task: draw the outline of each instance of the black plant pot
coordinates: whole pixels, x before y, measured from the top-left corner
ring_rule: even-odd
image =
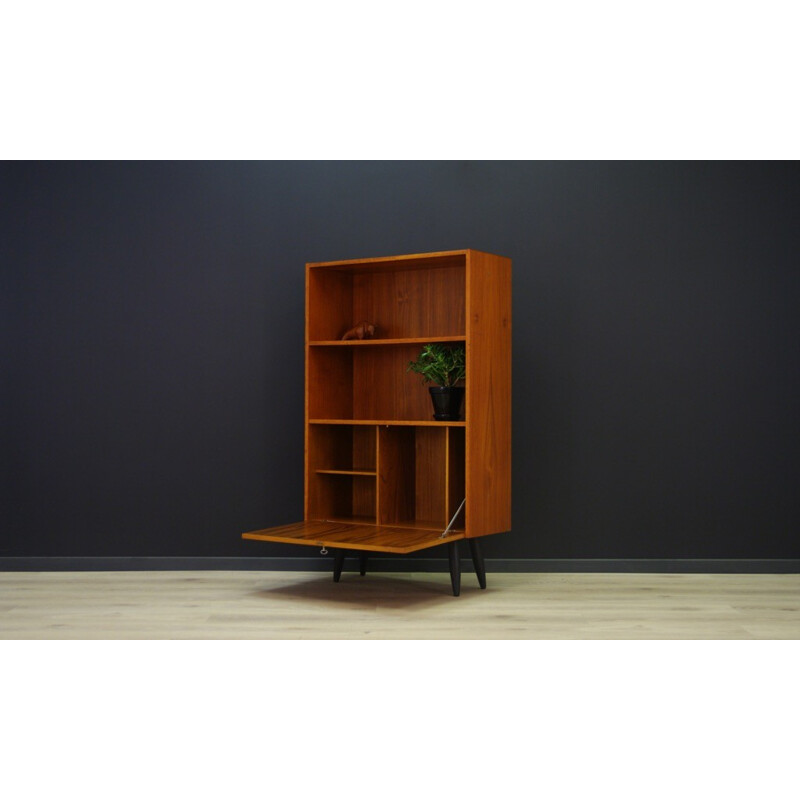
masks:
[[[440,421],[456,421],[460,419],[461,408],[464,396],[464,387],[446,387],[438,386],[429,388],[434,407],[434,419]]]

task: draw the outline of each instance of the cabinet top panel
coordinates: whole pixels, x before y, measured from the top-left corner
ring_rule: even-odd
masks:
[[[356,272],[364,272],[376,270],[394,270],[427,269],[440,267],[465,266],[467,253],[481,251],[458,250],[368,258],[349,260],[322,262],[307,262],[307,267],[315,269],[322,268]]]

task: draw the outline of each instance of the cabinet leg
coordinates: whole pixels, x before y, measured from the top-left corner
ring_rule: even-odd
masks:
[[[339,582],[344,563],[345,555],[345,550],[339,550],[334,557],[334,569],[333,578],[334,582]]]
[[[482,552],[477,537],[468,539],[472,559],[474,567],[478,580],[481,589],[486,589],[486,582],[485,567]]]
[[[362,576],[366,575],[367,561],[367,557],[366,553],[361,552],[359,560],[360,570],[360,575]]]
[[[458,548],[458,540],[448,543],[451,581],[452,585],[453,595],[457,597],[460,595],[460,564]]]

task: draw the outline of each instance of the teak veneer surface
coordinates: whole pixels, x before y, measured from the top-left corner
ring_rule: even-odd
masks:
[[[333,521],[321,521],[311,520],[298,523],[241,534],[243,538],[248,539],[326,547],[369,551],[388,552],[402,554],[432,547],[463,538],[463,532],[451,532],[446,539],[441,539],[441,531],[359,524],[340,523]]]
[[[416,427],[423,426],[446,427],[466,427],[466,421],[409,420],[389,419],[308,419],[310,425],[357,425],[380,426],[412,426]]]
[[[511,261],[505,258],[470,250],[467,268],[467,304],[470,309],[467,332],[466,418],[468,422],[466,444],[466,518],[469,537],[508,531],[511,527]]]
[[[317,270],[325,269],[340,271],[348,271],[353,273],[381,271],[443,268],[451,266],[463,266],[468,253],[473,251],[463,250],[441,251],[419,254],[408,254],[393,256],[384,256],[372,258],[354,259],[323,262],[309,262],[306,267]]]
[[[462,335],[455,335],[453,336],[432,336],[393,338],[381,338],[338,340],[328,340],[310,341],[308,345],[314,347],[323,346],[353,346],[376,345],[401,345],[416,344],[439,343],[454,343],[466,341],[466,336]]]

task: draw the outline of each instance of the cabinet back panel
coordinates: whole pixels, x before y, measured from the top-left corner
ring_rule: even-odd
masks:
[[[409,362],[417,358],[423,345],[416,344],[384,347],[345,347],[309,348],[308,394],[310,419],[386,419],[432,421],[433,408],[428,385],[423,383],[420,376],[407,370]]]
[[[369,426],[311,425],[309,429],[308,464],[308,481],[309,493],[307,515],[309,519],[376,517],[376,478],[372,476],[354,476],[319,473],[316,470],[355,470],[374,471],[376,467],[376,428]]]
[[[379,468],[380,524],[431,524],[445,526],[446,500],[446,429],[416,427],[388,428],[380,428],[380,463]]]
[[[415,428],[415,454],[416,470],[415,479],[416,499],[414,516],[416,520],[435,522],[445,528],[445,521],[447,492],[446,487],[446,444],[447,428]]]
[[[308,436],[308,468],[311,473],[315,473],[318,469],[353,469],[353,444],[352,429],[348,426],[324,426],[314,425],[309,427]]]
[[[353,350],[353,407],[355,418],[374,419],[433,420],[433,408],[427,385],[423,384],[420,375],[407,372],[408,363],[417,358],[422,345],[386,347],[364,347]]]
[[[307,356],[308,362],[308,418],[313,419],[353,419],[353,354],[350,347],[321,348],[308,348]]]
[[[350,479],[343,478],[342,480],[351,480],[352,484],[352,508],[353,516],[359,518],[367,518],[376,519],[376,477],[357,476]]]
[[[378,325],[375,337],[384,338],[465,335],[466,275],[464,266],[437,269],[381,272],[357,274],[352,277],[353,284],[352,310],[353,324],[365,319]]]
[[[390,524],[413,518],[415,481],[415,449],[414,428],[382,427],[379,431],[379,463],[378,467],[379,497],[379,524]]]
[[[309,442],[308,461],[310,470],[351,470],[376,471],[376,430],[373,426],[321,425],[310,425],[309,430]]]
[[[324,474],[309,474],[310,497],[308,518],[313,519],[358,519],[375,523],[376,505],[376,486],[374,477]]]
[[[353,469],[358,469],[376,471],[376,440],[377,432],[375,427],[367,426],[353,426],[352,433]]]

